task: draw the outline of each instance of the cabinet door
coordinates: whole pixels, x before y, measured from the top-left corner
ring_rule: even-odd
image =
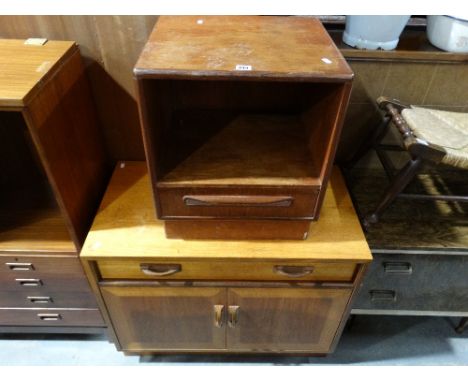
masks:
[[[328,353],[351,293],[351,289],[345,288],[229,288],[228,293],[228,327],[227,344],[229,349],[241,351],[255,350],[264,351],[271,351]]]
[[[224,306],[226,299],[226,288],[185,287],[105,286],[101,290],[114,328],[122,349],[127,351],[170,350],[225,349],[225,330],[223,313],[220,308]]]

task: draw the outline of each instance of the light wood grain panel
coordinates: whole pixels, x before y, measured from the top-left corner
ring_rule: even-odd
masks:
[[[369,262],[372,258],[343,180],[339,170],[335,168],[325,199],[322,216],[318,222],[312,222],[307,240],[295,241],[218,241],[210,240],[188,241],[165,238],[164,223],[154,218],[155,214],[147,168],[145,162],[126,162],[118,164],[91,230],[85,243],[81,256],[86,259],[113,257],[128,257],[135,253],[142,257],[171,259],[196,258],[206,259],[221,258],[257,259],[318,260]]]
[[[295,261],[258,262],[252,261],[222,261],[175,261],[180,267],[180,271],[171,275],[165,276],[147,275],[141,269],[141,264],[150,264],[157,268],[162,265],[171,265],[171,261],[166,260],[136,259],[132,258],[127,260],[103,260],[97,262],[99,271],[103,279],[168,279],[227,280],[270,280],[275,281],[279,280],[302,281],[340,281],[351,282],[357,265],[353,263],[340,264],[336,263],[321,263],[306,261],[299,262]],[[279,267],[289,267],[292,277],[279,271]],[[298,277],[293,275],[305,272],[303,276]]]

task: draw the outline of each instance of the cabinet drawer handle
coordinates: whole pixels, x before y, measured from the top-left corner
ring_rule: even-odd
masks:
[[[62,317],[60,314],[56,313],[40,313],[36,315],[42,320],[45,321],[57,321],[62,319]]]
[[[222,206],[249,207],[291,207],[294,198],[290,196],[268,196],[246,195],[187,195],[182,198],[185,205],[188,206],[198,206],[217,207]]]
[[[7,267],[11,270],[16,271],[27,271],[34,270],[34,267],[32,263],[5,263]]]
[[[313,272],[314,268],[313,266],[297,266],[279,265],[275,265],[273,269],[275,273],[279,274],[283,276],[292,277],[302,277],[310,274]]]
[[[51,303],[53,302],[52,298],[48,296],[28,296],[27,299],[32,303],[40,304]]]
[[[235,305],[232,305],[228,307],[228,316],[229,314],[228,325],[229,327],[234,328],[236,325],[239,319],[239,306]]]
[[[150,276],[168,276],[179,272],[183,269],[182,268],[180,264],[140,264],[140,268],[143,273]]]
[[[396,292],[392,290],[371,290],[370,293],[372,302],[373,301],[392,301],[392,302],[396,301]]]
[[[384,262],[383,264],[385,273],[398,274],[405,274],[407,275],[412,274],[412,267],[411,263],[407,262]]]
[[[224,305],[214,305],[214,323],[215,327],[220,328],[223,326]]]
[[[42,280],[40,279],[15,279],[15,281],[19,283],[21,286],[30,287],[42,286],[43,284]]]

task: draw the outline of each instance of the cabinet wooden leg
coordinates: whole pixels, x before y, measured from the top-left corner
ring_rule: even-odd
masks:
[[[455,329],[457,333],[461,334],[468,325],[468,317],[465,317],[461,319],[458,325]]]

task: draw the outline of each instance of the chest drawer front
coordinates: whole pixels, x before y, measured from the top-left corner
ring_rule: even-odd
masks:
[[[231,218],[313,218],[318,197],[319,187],[298,188],[290,187],[272,188],[262,187],[210,188],[202,187],[180,188],[163,188],[159,187],[158,192],[160,204],[160,218],[164,219],[181,217],[200,218],[208,217]]]
[[[261,280],[278,281],[325,281],[352,282],[357,265],[353,263],[325,263],[289,261],[267,262],[201,261],[150,261],[146,259],[141,261],[119,260],[103,260],[98,262],[98,268],[102,279],[142,279],[219,280]]]
[[[51,291],[50,293],[40,289],[32,290],[27,290],[25,289],[17,292],[0,292],[0,307],[19,308],[92,308],[97,309],[98,307],[94,295],[90,292],[65,292]]]
[[[353,309],[396,310],[446,312],[468,312],[468,256],[443,255],[374,254],[374,260],[371,264],[368,272],[364,279],[363,284],[353,305]]]
[[[60,309],[31,309],[33,308],[20,309],[0,308],[0,325],[7,326],[78,326],[101,327],[106,326],[98,309],[78,309],[74,310]]]
[[[59,274],[75,274],[84,275],[81,265],[78,257],[48,256],[12,256],[0,255],[0,281],[3,278],[13,274],[20,276],[32,275]]]

